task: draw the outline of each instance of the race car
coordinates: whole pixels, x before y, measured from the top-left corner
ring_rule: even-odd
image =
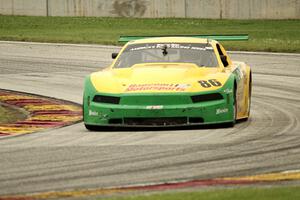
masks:
[[[222,36],[218,35],[210,36],[198,35],[194,36],[162,36],[158,37],[134,36],[121,37],[120,41],[127,42],[119,53],[111,54],[114,60],[110,66],[87,76],[85,80],[83,100],[83,115],[85,127],[91,131],[105,126],[136,127],[158,127],[213,124],[223,123],[232,126],[240,119],[248,119],[250,113],[252,76],[250,67],[243,62],[232,61],[219,41],[226,40],[244,40],[249,37],[245,35],[236,36],[232,35]]]

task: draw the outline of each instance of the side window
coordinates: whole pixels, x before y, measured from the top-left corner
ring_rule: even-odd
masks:
[[[229,65],[229,64],[227,60],[226,54],[225,56],[221,49],[219,44],[216,44],[217,49],[220,56],[222,62],[225,68],[226,67]]]

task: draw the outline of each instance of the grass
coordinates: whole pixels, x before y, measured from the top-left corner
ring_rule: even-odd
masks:
[[[250,36],[250,40],[246,42],[223,42],[226,49],[233,50],[258,51],[287,52],[293,52],[300,53],[300,20],[219,20],[197,19],[176,19],[172,18],[160,19],[113,18],[79,17],[40,17],[18,16],[0,16],[0,40],[27,41],[46,42],[82,43],[107,44],[118,45],[117,40],[120,35],[152,35],[197,34],[218,34],[241,33],[248,33]]]
[[[293,187],[281,187],[259,188],[251,187],[247,188],[231,189],[215,189],[207,191],[191,192],[180,192],[166,193],[145,195],[137,196],[133,196],[114,198],[108,198],[111,200],[184,200],[243,200],[293,200],[300,199],[300,186],[295,186]]]
[[[13,109],[8,108],[10,107],[5,107],[0,105],[0,126],[1,124],[12,123],[21,119],[24,119],[26,117],[24,113],[21,113],[20,111]]]

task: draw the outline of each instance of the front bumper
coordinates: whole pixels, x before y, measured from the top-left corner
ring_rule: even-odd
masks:
[[[85,88],[83,100],[83,116],[85,125],[98,126],[118,126],[125,127],[129,126],[138,127],[149,127],[147,126],[156,127],[181,126],[190,125],[196,125],[234,122],[233,95],[232,88],[233,82],[229,81],[221,88],[215,91],[191,93],[136,93],[128,94],[124,93],[120,94],[104,94],[97,91],[93,86],[88,76],[85,83]],[[113,98],[103,98],[101,103],[94,98],[98,95],[110,96]],[[207,97],[199,101],[196,98],[191,98],[199,95],[203,95]],[[217,96],[213,95],[210,94],[217,94]],[[106,101],[112,101],[110,103]]]
[[[232,106],[231,102],[226,99],[220,100],[189,104],[165,105],[116,105],[100,103],[90,102],[89,105],[85,104],[84,113],[84,121],[87,125],[110,126],[160,126],[172,126],[195,125],[203,124],[222,123],[233,121]]]

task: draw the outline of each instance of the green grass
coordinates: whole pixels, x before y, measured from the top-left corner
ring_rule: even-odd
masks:
[[[170,35],[179,34],[218,34],[241,33],[248,33],[250,36],[250,40],[246,42],[223,42],[226,48],[230,50],[262,51],[285,52],[300,52],[300,20],[214,20],[192,19],[173,19],[173,18],[159,19],[114,18],[78,17],[39,17],[17,16],[0,16],[0,40],[32,41],[41,42],[89,43],[106,44],[118,45],[117,42],[119,35],[157,35],[166,34]]]
[[[294,187],[280,187],[262,188],[258,188],[250,187],[252,188],[229,189],[215,189],[207,191],[191,192],[180,192],[166,193],[145,195],[114,198],[108,198],[111,200],[295,200],[300,199],[300,189],[299,185]]]
[[[15,109],[10,109],[9,107],[5,107],[0,105],[0,124],[2,124],[11,123],[21,119],[23,119],[27,116],[25,114]]]

